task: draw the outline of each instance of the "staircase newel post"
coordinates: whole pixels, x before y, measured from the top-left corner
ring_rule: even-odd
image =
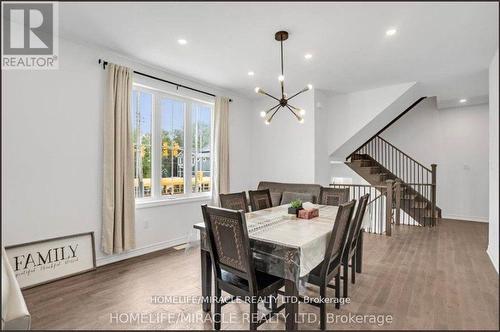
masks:
[[[396,211],[396,215],[395,220],[397,225],[400,225],[400,219],[401,199],[401,183],[399,179],[398,178],[395,182],[395,200],[396,206],[395,204]]]
[[[431,213],[432,226],[436,226],[436,182],[437,164],[431,164],[432,178],[431,199]]]
[[[387,180],[386,183],[387,184],[386,191],[386,234],[387,236],[391,236],[392,230],[392,216],[393,194],[393,180]]]

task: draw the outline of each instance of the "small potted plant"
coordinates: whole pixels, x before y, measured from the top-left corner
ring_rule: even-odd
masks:
[[[302,201],[298,199],[291,201],[288,210],[288,214],[293,214],[297,216],[298,216],[298,212],[303,209],[302,205]]]

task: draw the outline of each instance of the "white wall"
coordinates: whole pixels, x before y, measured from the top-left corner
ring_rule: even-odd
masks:
[[[419,87],[415,82],[405,83],[349,93],[333,95],[328,102],[329,106],[328,118],[329,128],[332,128],[328,132],[328,149],[333,160],[342,161],[357,148],[361,145],[420,97]]]
[[[489,102],[490,106],[489,113],[489,173],[490,179],[489,184],[489,240],[488,253],[498,273],[499,270],[499,259],[498,255],[499,251],[499,166],[499,100],[498,101],[499,83],[499,54],[498,49],[489,67]]]
[[[328,146],[328,131],[332,129],[328,127],[328,110],[329,106],[328,101],[328,93],[325,91],[316,89],[314,95],[315,99],[314,102],[315,130],[314,134],[315,146],[314,144],[315,154],[314,167],[315,165],[314,183],[326,186],[331,183],[330,174],[330,164]]]
[[[293,106],[306,109],[305,121],[301,125],[297,120],[288,110],[281,109],[273,119],[270,125],[266,125],[259,115],[260,111],[268,109],[274,105],[272,99],[261,96],[254,102],[251,114],[251,128],[252,128],[250,149],[252,176],[251,187],[257,187],[259,181],[270,181],[304,183],[314,183],[315,170],[314,165],[315,158],[314,133],[315,122],[314,101],[314,89],[293,99]]]
[[[488,108],[487,104],[464,107],[441,109],[437,109],[436,98],[428,98],[386,130],[381,136],[424,165],[428,167],[433,163],[437,163],[437,203],[442,209],[443,217],[448,218],[488,222]]]
[[[103,89],[105,81],[105,73],[97,63],[98,58],[130,66],[135,69],[218,94],[230,96],[234,101],[230,107],[230,154],[231,190],[243,190],[249,188],[250,136],[249,119],[251,107],[250,102],[230,91],[226,91],[182,78],[104,50],[60,40],[60,69],[52,71],[3,71],[2,99],[2,240],[4,246],[88,231],[95,231],[98,264],[115,260],[113,256],[104,259],[100,250],[101,242],[102,128]],[[193,202],[136,210],[137,248],[134,252],[120,256],[121,258],[181,243],[192,230],[192,224],[202,221],[200,207],[203,202]],[[167,85],[164,89],[173,89]]]

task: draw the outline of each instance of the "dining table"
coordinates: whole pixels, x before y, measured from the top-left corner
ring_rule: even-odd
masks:
[[[298,299],[299,281],[306,279],[309,272],[323,261],[339,206],[319,205],[305,202],[304,208],[319,208],[319,216],[311,219],[301,219],[293,214],[288,214],[288,205],[281,205],[270,208],[246,213],[245,218],[256,271],[257,270],[285,279],[284,293],[287,299]],[[200,231],[201,276],[202,294],[203,299],[210,299],[212,294],[212,265],[204,223],[197,223],[193,227]],[[285,301],[285,310],[286,330],[297,330],[298,301]],[[356,272],[362,273],[363,231],[359,234],[356,257]],[[208,300],[202,302],[203,309],[206,313],[211,310],[211,304]],[[370,222],[366,213],[362,224],[364,225]]]

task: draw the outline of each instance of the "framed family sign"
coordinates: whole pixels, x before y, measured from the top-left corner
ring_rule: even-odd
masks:
[[[55,238],[10,246],[5,248],[11,266],[21,288],[24,289],[89,271],[96,269],[94,233],[89,232]]]

